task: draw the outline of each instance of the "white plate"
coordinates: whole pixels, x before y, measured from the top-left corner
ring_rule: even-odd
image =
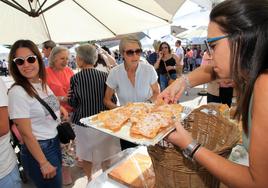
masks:
[[[110,130],[103,127],[103,123],[101,122],[92,122],[92,119],[97,116],[96,115],[80,119],[80,122],[84,124],[85,125],[103,132],[116,137],[123,139],[136,144],[148,146],[157,144],[160,140],[161,140],[175,128],[173,127],[171,127],[159,133],[156,137],[152,139],[143,138],[137,139],[139,138],[134,138],[129,135],[130,129],[130,123],[126,123],[120,130],[121,131],[114,132]],[[183,107],[183,111],[181,113],[181,121],[182,121],[191,113],[192,109],[188,107]]]

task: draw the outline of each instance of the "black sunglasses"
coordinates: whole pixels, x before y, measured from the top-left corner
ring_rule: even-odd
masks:
[[[30,55],[26,57],[25,58],[21,57],[14,58],[13,61],[16,65],[23,65],[26,59],[27,62],[32,64],[35,63],[36,59],[37,61],[37,56],[35,55]]]
[[[142,49],[131,50],[130,48],[130,50],[126,50],[125,52],[127,56],[134,56],[134,53],[139,56],[141,55],[142,51]]]

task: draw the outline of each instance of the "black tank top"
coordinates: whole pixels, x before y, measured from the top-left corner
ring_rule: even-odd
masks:
[[[165,61],[165,62],[161,59],[159,66],[159,69],[158,70],[160,74],[166,74],[167,72],[166,68],[165,67],[165,63],[167,67],[168,66],[175,66],[176,64],[176,62],[174,58],[172,56],[171,58]],[[176,74],[176,70],[173,69],[169,71],[169,74]]]

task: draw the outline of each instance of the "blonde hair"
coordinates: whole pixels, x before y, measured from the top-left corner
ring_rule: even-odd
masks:
[[[153,47],[156,53],[159,49],[159,47],[161,43],[161,41],[155,40],[154,39],[153,46]]]
[[[119,46],[119,50],[120,54],[123,54],[123,52],[127,43],[137,43],[142,50],[142,46],[140,41],[139,40],[139,39],[134,36],[130,35],[127,36],[121,39]]]

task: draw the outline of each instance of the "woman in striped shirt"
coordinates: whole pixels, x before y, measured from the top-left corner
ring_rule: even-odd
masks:
[[[76,61],[79,68],[82,70],[71,78],[70,87],[69,98],[68,103],[73,107],[74,111],[71,119],[75,126],[76,139],[77,143],[76,148],[76,154],[79,158],[83,160],[83,168],[90,181],[91,177],[92,165],[100,163],[103,159],[120,151],[120,147],[119,140],[113,137],[106,134],[90,128],[85,126],[79,122],[81,118],[91,116],[100,112],[100,111],[107,110],[103,103],[103,99],[105,94],[106,84],[105,84],[108,74],[104,72],[95,69],[94,65],[97,59],[97,54],[96,49],[93,45],[85,44],[87,45],[82,45],[76,48]]]

